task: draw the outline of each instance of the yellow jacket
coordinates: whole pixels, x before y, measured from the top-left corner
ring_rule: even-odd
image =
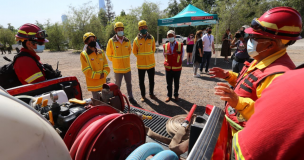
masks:
[[[106,84],[106,78],[110,72],[110,68],[108,67],[108,63],[105,55],[103,51],[104,50],[98,50],[98,53],[92,52],[90,53],[89,49],[88,48],[86,52],[85,50],[80,54],[80,58],[82,70],[86,78],[86,80],[88,91],[100,91],[102,90],[102,86],[105,82]],[[101,80],[100,77],[102,73],[104,73],[104,76]]]
[[[131,45],[129,40],[125,37],[123,39],[123,43],[120,43],[115,34],[114,37],[113,37],[108,41],[106,53],[108,57],[109,60],[113,62],[113,69],[115,73],[126,73],[130,71],[131,71],[130,64]]]
[[[147,34],[146,40],[140,33],[134,40],[133,45],[133,53],[137,58],[137,68],[140,69],[149,69],[155,67],[155,59],[154,55],[155,51],[156,50],[154,37],[148,33]]]
[[[243,117],[248,121],[254,112],[254,107],[255,101],[249,98],[239,97],[239,99],[237,104],[238,105],[234,108],[239,111]],[[256,68],[260,69],[264,69],[276,60],[286,54],[286,48],[282,50],[277,52],[267,57],[256,64],[256,60],[253,61],[253,62],[244,75],[245,76],[251,72]],[[282,75],[284,73],[279,73],[272,75],[268,76],[265,80],[260,83],[256,90],[257,97],[260,98],[263,90],[269,86],[275,78],[276,78]],[[233,87],[236,85],[238,74],[234,72],[230,71],[229,72],[230,74],[228,78],[224,80],[229,82]]]

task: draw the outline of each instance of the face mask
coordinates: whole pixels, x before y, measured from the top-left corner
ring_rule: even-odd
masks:
[[[122,36],[124,35],[124,31],[119,31],[118,30],[117,35],[121,37]]]
[[[206,31],[203,31],[204,34],[206,34]]]
[[[171,43],[174,42],[175,38],[174,37],[170,37],[172,38],[169,38],[169,40]]]
[[[208,34],[211,34],[212,32],[213,31],[208,31]]]
[[[190,36],[190,38],[193,38],[193,36]]]
[[[45,50],[45,45],[37,45],[37,49],[35,49],[33,50],[37,53],[39,53],[43,52],[44,48]]]
[[[244,33],[244,38],[246,38],[250,35],[248,33]]]
[[[143,29],[139,31],[141,32],[140,33],[143,35],[145,35],[147,33],[147,29]]]
[[[96,41],[92,41],[87,45],[94,48],[96,48]]]
[[[260,55],[258,54],[267,50],[266,48],[265,50],[258,52],[256,50],[258,44],[260,44],[256,41],[252,39],[249,39],[247,43],[247,51],[250,57],[252,57],[252,58],[258,55]],[[264,42],[259,42],[262,43],[266,43]]]

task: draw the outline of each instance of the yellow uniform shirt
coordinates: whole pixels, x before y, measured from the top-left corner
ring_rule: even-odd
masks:
[[[127,73],[127,72],[131,71],[130,64],[131,45],[130,41],[125,37],[123,39],[123,43],[120,43],[115,34],[115,36],[108,41],[106,53],[108,57],[109,60],[112,61],[114,73]]]
[[[146,38],[139,34],[134,40],[133,45],[133,52],[134,54],[137,58],[137,68],[140,69],[149,69],[155,67],[155,59],[154,55],[155,51],[156,50],[154,37],[148,33],[147,34]]]
[[[105,82],[106,84],[106,78],[107,76],[110,72],[110,68],[108,67],[108,63],[105,55],[102,50],[99,50],[98,53],[93,52],[89,54],[85,51],[84,51],[80,54],[80,58],[82,71],[84,74],[86,78],[86,80],[88,91],[100,91],[102,90],[102,86]],[[102,73],[104,73],[104,76],[101,80],[100,77]]]

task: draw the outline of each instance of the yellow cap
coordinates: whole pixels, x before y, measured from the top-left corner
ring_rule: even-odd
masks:
[[[36,105],[37,104],[41,104],[42,103],[42,99],[44,98],[40,97],[38,98],[37,99]]]
[[[46,100],[43,100],[41,108],[42,107],[43,107],[47,106],[48,102],[48,99],[44,99]]]
[[[145,20],[142,20],[138,22],[138,27],[147,26],[147,24]]]
[[[114,29],[121,27],[124,28],[124,26],[122,22],[116,22],[114,26]]]
[[[91,32],[88,32],[84,34],[83,38],[83,42],[85,42],[86,39],[93,36],[93,38],[94,36],[96,40],[96,36]]]

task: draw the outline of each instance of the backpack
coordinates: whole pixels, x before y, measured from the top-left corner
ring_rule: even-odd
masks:
[[[6,89],[22,85],[23,84],[19,81],[18,77],[15,72],[14,68],[14,64],[17,58],[25,56],[32,58],[37,64],[41,71],[43,71],[43,67],[41,63],[35,58],[29,54],[25,52],[21,52],[15,56],[14,57],[13,61],[12,61],[6,57],[3,57],[3,58],[11,63],[5,65],[0,68],[0,86]]]

